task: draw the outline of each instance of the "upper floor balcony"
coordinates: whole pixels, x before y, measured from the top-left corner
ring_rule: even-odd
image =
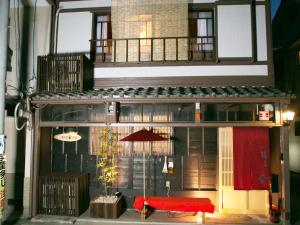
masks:
[[[61,92],[82,91],[91,89],[93,86],[93,67],[91,62],[84,54],[76,53],[71,54],[52,54],[44,56],[38,56],[37,67],[37,71],[38,79],[37,86],[39,93],[44,91],[54,93]]]
[[[104,63],[109,63],[113,64],[120,63],[144,63],[148,62],[152,63],[173,62],[200,62],[204,61],[209,62],[213,62],[216,60],[215,45],[215,40],[214,36],[200,36],[196,37],[172,37],[150,38],[139,38],[117,39],[96,39],[91,41],[93,50],[95,53],[95,62],[97,66],[103,66]]]
[[[93,70],[94,88],[162,85],[166,86],[215,85],[273,85],[272,51],[269,33],[270,23],[268,15],[268,5],[266,1],[245,2],[238,1],[229,4],[225,1],[216,1],[211,4],[200,3],[200,1],[162,1],[150,0],[145,3],[141,1],[121,0],[112,1],[111,4],[92,6],[82,9],[84,4],[89,5],[86,1],[75,10],[63,4],[63,10],[59,11],[55,45],[55,50],[58,54],[80,52],[90,54],[94,66]]]

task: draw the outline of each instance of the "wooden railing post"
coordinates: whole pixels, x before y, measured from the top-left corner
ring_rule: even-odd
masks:
[[[178,38],[174,39],[176,40],[176,61],[178,61],[178,53],[179,55],[178,48]]]
[[[140,40],[142,39],[138,39],[138,62],[140,62],[141,54],[141,49],[140,51],[141,47],[141,43]]]
[[[166,44],[166,40],[164,37],[163,42],[163,61],[166,61],[166,45],[165,42]]]
[[[124,61],[128,62],[128,57],[129,53],[128,48],[128,39],[126,39],[126,60]]]
[[[80,71],[79,75],[80,73],[79,78],[79,87],[80,91],[83,91],[84,73],[84,67],[85,69],[84,58],[85,57],[82,53],[82,55],[80,55]]]
[[[117,53],[116,48],[117,48],[116,43],[116,38],[114,41],[114,63],[116,63],[116,51]]]
[[[152,37],[151,40],[151,52],[150,61],[153,62],[153,43],[154,41]]]

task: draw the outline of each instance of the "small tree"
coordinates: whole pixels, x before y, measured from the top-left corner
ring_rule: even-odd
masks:
[[[116,181],[118,172],[117,171],[117,157],[116,159],[117,151],[117,146],[118,138],[117,133],[114,133],[112,128],[111,127],[107,127],[103,129],[101,129],[99,137],[100,139],[100,147],[98,151],[97,150],[98,159],[97,166],[101,171],[100,170],[100,175],[98,177],[98,181],[103,185],[104,191],[105,196],[108,196],[108,192],[109,188],[111,188],[114,182]]]

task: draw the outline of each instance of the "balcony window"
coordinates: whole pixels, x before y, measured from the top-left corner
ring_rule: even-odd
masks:
[[[214,61],[215,57],[214,17],[213,11],[193,11],[189,13],[189,23],[174,20],[170,21],[166,18],[157,18],[152,14],[128,15],[124,18],[113,22],[119,25],[112,28],[111,15],[97,15],[95,21],[95,33],[94,38],[91,43],[94,48],[96,66],[102,63],[112,63],[116,65],[119,63],[132,63],[149,62],[158,63],[170,61],[174,62],[181,61]],[[176,27],[177,23],[182,23],[186,28],[186,32],[178,33],[171,32],[171,28]],[[112,32],[114,32],[114,37],[112,40]]]
[[[101,60],[101,61],[110,60],[112,48],[112,43],[111,38],[112,40],[111,23],[111,19],[110,15],[96,15],[95,20],[96,25],[95,32],[95,37],[96,41],[92,43],[96,46],[94,46],[96,54],[96,61]]]
[[[190,60],[213,60],[214,56],[214,32],[213,11],[194,11],[189,13],[189,26],[190,48]]]

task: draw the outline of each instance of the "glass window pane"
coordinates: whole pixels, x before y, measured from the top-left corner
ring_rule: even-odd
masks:
[[[211,155],[216,156],[217,154],[217,128],[205,128],[204,131],[204,148],[205,156],[207,155]],[[214,159],[208,157],[206,161]]]
[[[119,121],[122,122],[142,122],[142,104],[121,104],[120,109],[120,116]]]
[[[69,106],[64,106],[63,120],[66,121],[88,121],[88,116],[87,105],[71,105]]]
[[[90,115],[90,121],[93,122],[105,122],[105,105],[103,104],[98,104],[96,105],[92,105],[89,107]]]
[[[202,120],[205,121],[261,121],[275,121],[274,105],[272,104],[203,104],[201,105],[202,115]],[[260,111],[267,112],[268,112],[269,118],[270,119],[264,118],[266,119],[259,119],[259,112],[262,112]]]
[[[213,22],[210,18],[208,21],[207,19],[207,36],[213,36]]]
[[[153,116],[152,120],[154,121],[152,122],[168,122],[168,105],[166,104],[156,104],[155,106],[154,104]]]
[[[108,27],[106,22],[102,23],[102,30],[101,39],[107,39],[107,32],[108,30],[107,29]]]
[[[197,22],[198,31],[197,36],[203,37],[201,36],[206,36],[208,35],[207,30],[207,21],[204,19],[199,19]]]
[[[189,128],[189,155],[201,155],[202,153],[203,148],[202,143],[202,127],[192,127],[194,128]]]
[[[193,104],[170,104],[169,107],[169,112],[170,122],[172,121],[176,122],[183,121],[194,121],[195,115],[195,105]]]
[[[199,12],[198,16],[200,17],[198,18],[212,18],[212,12]]]
[[[143,104],[143,122],[152,122],[152,120],[153,108],[154,108],[153,104]]]
[[[42,121],[88,121],[89,117],[89,105],[64,105],[62,108],[62,105],[49,105],[42,109],[41,116]]]
[[[182,127],[175,127],[174,130],[174,134],[173,138],[174,144],[174,154],[177,155],[187,155],[187,128]]]
[[[102,24],[103,23],[97,23],[96,32],[96,37],[97,39],[101,39]]]
[[[110,20],[110,16],[108,15],[100,15],[102,16],[97,16],[97,22],[105,22]]]

